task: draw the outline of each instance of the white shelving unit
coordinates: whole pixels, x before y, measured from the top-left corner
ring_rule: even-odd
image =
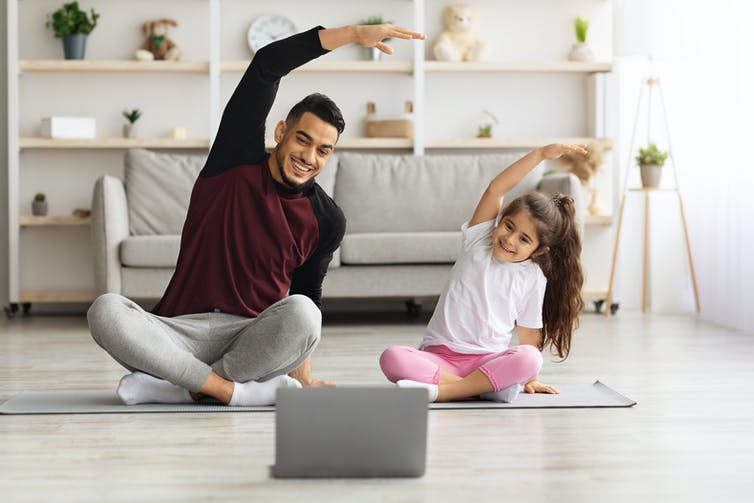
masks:
[[[37,292],[21,290],[19,253],[22,228],[54,227],[74,228],[87,226],[90,219],[61,215],[45,217],[19,215],[19,183],[23,175],[22,152],[62,151],[61,156],[80,152],[121,150],[132,148],[208,151],[217,128],[222,109],[222,79],[233,77],[246,69],[249,60],[221,59],[222,0],[200,0],[206,6],[207,60],[172,62],[143,62],[121,59],[96,59],[77,61],[50,59],[19,59],[19,0],[6,1],[8,54],[8,124],[9,234],[10,302],[87,302],[93,299],[93,293],[85,291]],[[555,142],[600,142],[607,150],[613,145],[606,135],[605,118],[606,89],[603,74],[612,71],[612,62],[579,63],[558,61],[450,63],[426,60],[427,47],[424,42],[414,41],[411,60],[357,61],[318,60],[296,70],[294,74],[333,75],[364,75],[368,78],[395,75],[412,79],[415,139],[346,137],[339,142],[338,149],[403,152],[421,155],[433,150],[476,151],[482,152],[497,149],[524,149]],[[206,111],[209,137],[180,140],[164,137],[127,138],[101,137],[89,140],[55,140],[20,134],[19,109],[21,82],[25,74],[49,74],[51,80],[58,76],[112,74],[137,81],[145,74],[163,74],[167,76],[192,75],[207,82]],[[529,136],[482,139],[471,137],[427,137],[426,109],[427,103],[427,77],[439,79],[466,74],[490,75],[504,78],[508,75],[535,74],[542,76],[560,74],[583,76],[590,95],[586,136],[563,137]],[[414,30],[424,31],[428,5],[425,0],[410,0]],[[611,225],[611,216],[588,217],[586,222],[590,227]],[[101,3],[96,6],[101,13],[107,13],[108,3]],[[598,298],[600,292],[591,292],[587,297]],[[271,10],[255,5],[250,10]],[[184,0],[194,6],[198,0]],[[145,12],[144,18],[149,18],[153,12]],[[107,93],[109,89],[100,89],[97,93]]]

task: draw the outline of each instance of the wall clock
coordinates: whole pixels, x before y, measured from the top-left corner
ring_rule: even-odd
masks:
[[[249,28],[247,35],[247,39],[249,47],[254,53],[266,45],[274,41],[282,39],[297,33],[298,31],[294,23],[287,17],[280,15],[269,15],[260,17],[253,22]]]

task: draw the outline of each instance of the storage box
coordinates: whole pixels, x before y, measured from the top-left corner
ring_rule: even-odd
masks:
[[[95,138],[96,134],[96,121],[94,118],[82,117],[48,117],[42,119],[41,132],[42,137],[57,139],[88,139]]]
[[[406,101],[405,106],[405,115],[397,116],[380,116],[376,114],[376,105],[372,102],[367,102],[366,133],[367,137],[413,138],[413,105],[411,101]]]

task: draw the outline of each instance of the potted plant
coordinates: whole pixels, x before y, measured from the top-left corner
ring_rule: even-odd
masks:
[[[384,17],[377,15],[379,16],[371,16],[361,21],[360,24],[365,25],[375,25],[387,23],[391,23],[391,21],[387,21],[382,18]],[[369,60],[374,61],[381,61],[382,51],[375,47],[370,48],[365,48],[366,53]],[[393,39],[391,38],[387,38],[381,41],[383,42],[387,42]]]
[[[477,133],[477,138],[492,138],[493,134],[493,123],[497,126],[498,121],[495,115],[485,110],[483,113],[491,118],[491,122],[487,122],[482,124],[478,126]]]
[[[36,216],[46,216],[48,211],[48,205],[45,194],[40,192],[40,193],[35,194],[34,198],[32,202],[32,214]]]
[[[142,113],[139,109],[135,109],[131,110],[124,110],[122,113],[127,120],[129,122],[123,125],[123,137],[127,138],[131,138],[136,136],[136,129],[135,124],[137,120],[141,117]]]
[[[659,186],[661,175],[661,169],[668,157],[668,153],[660,151],[655,143],[650,143],[647,148],[640,148],[638,154],[635,158],[640,168],[642,184],[643,188],[654,188]]]
[[[594,56],[591,49],[586,41],[589,24],[588,20],[579,16],[574,21],[574,28],[577,42],[573,44],[572,48],[569,54],[568,59],[572,61],[594,61]]]
[[[87,35],[95,28],[99,15],[93,8],[91,8],[91,19],[84,10],[79,9],[78,2],[71,2],[65,4],[60,8],[48,16],[47,26],[53,29],[56,37],[62,38],[64,51],[65,59],[84,59]]]

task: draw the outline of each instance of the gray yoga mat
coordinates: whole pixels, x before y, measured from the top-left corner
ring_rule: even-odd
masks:
[[[191,412],[195,413],[214,412],[272,412],[276,409],[272,406],[254,407],[230,407],[212,404],[147,404],[126,406],[121,403],[113,390],[45,390],[43,391],[24,391],[4,402],[0,407],[0,414],[102,414],[125,413],[180,413]],[[597,380],[594,384],[567,384],[555,386],[562,392],[558,395],[534,394],[522,394],[512,403],[500,403],[477,400],[447,403],[434,403],[429,406],[433,409],[493,409],[506,408],[510,409],[533,408],[585,408],[632,407],[636,402],[618,393]]]

